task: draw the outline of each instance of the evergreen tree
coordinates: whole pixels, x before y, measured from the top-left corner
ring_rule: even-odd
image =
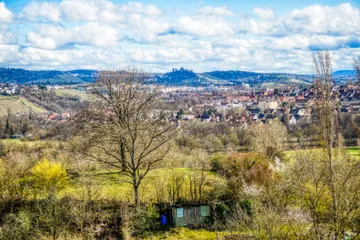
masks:
[[[184,116],[184,112],[183,109],[180,109],[179,112],[177,112],[176,118],[180,118],[183,114]]]
[[[10,134],[11,136],[15,135],[15,134],[14,130],[12,126],[10,126]]]
[[[8,134],[10,129],[9,121],[10,120],[6,119],[6,124],[4,133],[7,134]]]

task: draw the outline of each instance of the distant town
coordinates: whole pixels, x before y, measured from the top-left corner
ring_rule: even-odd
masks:
[[[154,83],[156,79],[153,74],[149,76],[147,85],[148,91],[155,91],[159,93],[158,97],[163,103],[159,109],[153,111],[166,111],[169,121],[176,121],[180,122],[187,121],[216,122],[215,123],[230,121],[233,117],[228,113],[234,109],[240,109],[244,111],[238,120],[244,123],[255,122],[269,123],[274,119],[278,119],[287,124],[292,125],[311,122],[312,110],[316,103],[315,90],[310,81],[308,75],[306,81],[296,81],[292,80],[277,82],[270,78],[257,84],[252,81],[253,76],[242,79],[239,84],[221,86],[210,84],[206,86],[199,86],[189,83],[182,86],[175,85]],[[33,93],[39,91],[53,92],[60,98],[64,98],[68,101],[80,102],[89,100],[93,89],[92,82],[86,82],[71,84],[64,82],[57,84],[51,84],[44,82],[36,83],[36,81],[19,84],[11,82],[0,84],[0,94],[9,97],[23,97],[36,105],[43,104],[42,108],[46,111],[37,114],[51,121],[65,121],[73,115],[74,111],[70,106],[53,108],[33,98]],[[341,85],[335,85],[332,90],[334,96],[340,104],[340,112],[354,114],[360,113],[360,88],[352,83],[352,74],[339,74]],[[170,73],[159,75],[159,82],[164,83],[165,75],[171,83],[175,77],[178,82],[195,81],[187,78],[187,74],[193,74],[192,70],[179,69],[174,68]],[[95,80],[97,75],[93,72],[82,72],[83,77]],[[79,77],[79,73],[73,72],[74,76]],[[232,76],[237,72],[227,72]],[[16,114],[21,115],[23,111]]]

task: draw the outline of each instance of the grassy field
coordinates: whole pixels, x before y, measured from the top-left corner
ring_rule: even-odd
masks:
[[[358,147],[348,147],[350,148],[346,148],[348,154],[352,156],[359,157],[360,157],[360,148]]]
[[[30,102],[24,98],[20,97],[4,96],[0,96],[0,116],[3,116],[7,114],[8,110],[9,109],[10,109],[12,113],[18,115],[27,114],[31,111],[35,113],[46,113],[46,110],[45,110],[38,106]]]
[[[161,232],[144,237],[141,239],[154,240],[167,239],[167,240],[190,239],[198,239],[202,240],[217,239],[251,239],[248,234],[240,233],[233,233],[233,235],[232,236],[230,232],[224,232],[210,231],[203,229],[196,230],[184,228],[174,228],[169,231],[165,232]]]
[[[133,193],[132,186],[123,180],[129,180],[114,170],[108,171],[102,168],[87,172],[82,172],[81,175],[91,180],[91,187],[97,199],[132,201],[133,197]],[[171,181],[172,176],[177,175],[184,176],[185,184],[184,189],[188,189],[187,185],[189,184],[189,176],[199,170],[184,168],[176,168],[172,169],[168,168],[159,168],[149,172],[141,185],[140,190],[143,201],[156,201],[156,195],[163,194],[167,196],[166,182]],[[57,149],[60,143],[56,141],[38,141],[26,142],[18,140],[3,140],[2,142],[4,143],[9,151],[16,151],[17,149],[32,148],[49,149],[47,150],[43,150],[43,155],[51,155],[51,149]],[[71,195],[77,198],[81,198],[81,196],[86,190],[81,178],[71,178],[69,186],[61,195]],[[226,180],[211,171],[206,173],[207,182],[204,191],[208,191],[214,187],[226,184]],[[319,149],[308,149],[306,150],[295,150],[286,152],[287,157],[291,160],[295,155],[305,151],[322,151]],[[349,148],[344,148],[349,155],[360,158],[360,150],[356,147]],[[185,196],[189,193],[184,192]]]
[[[317,151],[323,151],[320,149],[302,149],[298,150],[295,150],[285,151],[285,154],[287,158],[291,161],[296,154],[301,154],[302,152]],[[343,149],[347,155],[360,159],[360,148],[358,147],[345,147]]]
[[[86,101],[90,100],[91,99],[91,95],[86,92],[82,91],[79,91],[75,89],[60,89],[58,90],[54,90],[57,95],[60,96],[66,96],[68,95],[73,96],[80,97],[81,100]]]
[[[98,171],[94,172],[83,173],[84,176],[93,176],[92,188],[94,195],[97,199],[118,200],[132,202],[133,198],[133,190],[131,185],[123,180],[130,180],[115,172]],[[166,184],[170,179],[173,174],[179,174],[184,176],[184,191],[183,194],[187,195],[188,194],[185,190],[189,187],[185,187],[189,184],[189,176],[198,170],[181,168],[170,169],[160,168],[149,172],[147,176],[144,179],[140,187],[140,193],[143,201],[156,201],[156,196],[163,194],[167,196]],[[84,189],[84,185],[80,183],[82,179],[74,179],[68,188],[61,194],[70,195],[80,198],[86,189]],[[220,184],[226,184],[226,180],[211,172],[206,172],[207,185],[203,188],[205,192]]]
[[[69,186],[59,196],[69,195],[81,199],[85,193],[90,187],[95,199],[116,200],[133,202],[133,190],[131,185],[123,180],[130,180],[113,169],[110,171],[106,170],[102,167],[96,168],[85,172],[78,172],[81,176],[77,177],[73,177],[69,171]],[[183,186],[183,196],[189,197],[188,187],[189,183],[189,177],[194,174],[200,176],[200,170],[185,168],[159,168],[150,171],[144,179],[140,187],[140,191],[143,201],[156,201],[156,196],[162,195],[166,197],[168,195],[167,188],[169,182],[173,176],[183,176],[184,181]],[[70,156],[65,153],[62,155],[57,153],[61,143],[57,141],[24,141],[17,139],[0,140],[5,145],[7,152],[23,151],[27,149],[39,149],[44,158],[55,159],[65,164],[65,166],[70,172],[74,164]],[[204,187],[204,192],[208,191],[217,186],[226,185],[226,180],[215,173],[208,171],[206,173],[206,183]],[[83,181],[90,181],[85,183]]]

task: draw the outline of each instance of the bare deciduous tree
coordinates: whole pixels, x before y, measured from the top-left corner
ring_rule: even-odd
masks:
[[[284,151],[286,138],[287,136],[287,130],[285,126],[281,122],[277,121],[274,121],[270,124],[266,124],[254,125],[250,130],[250,145],[252,149],[262,154],[272,160],[276,157],[281,157],[281,153]]]
[[[334,83],[332,77],[332,64],[330,54],[328,51],[320,51],[313,54],[313,60],[315,68],[315,75],[314,84],[317,90],[318,106],[319,110],[320,138],[324,148],[327,154],[328,170],[328,176],[329,180],[328,182],[330,189],[332,201],[332,210],[335,215],[337,211],[337,203],[333,178],[334,174],[333,163],[333,153],[332,148],[334,147],[335,139],[336,119],[336,115],[335,102],[333,101],[332,90]],[[336,221],[336,217],[332,219]],[[335,226],[337,224],[334,222]]]
[[[94,93],[95,99],[87,108],[78,114],[76,120],[81,126],[82,137],[75,145],[76,149],[89,158],[97,162],[105,164],[118,169],[120,173],[128,177],[124,180],[132,185],[134,193],[134,200],[136,205],[140,205],[139,186],[144,178],[148,173],[156,164],[164,159],[169,150],[170,145],[168,144],[176,132],[174,125],[167,122],[166,116],[161,112],[154,112],[153,105],[156,99],[156,93],[148,86],[144,84],[146,79],[146,74],[136,69],[131,69],[127,71],[111,71],[101,72],[97,81],[94,87]]]
[[[334,236],[336,240],[339,235],[338,229],[335,229],[340,225],[339,218],[339,201],[335,183],[334,175],[336,174],[334,166],[334,154],[333,147],[339,147],[339,125],[338,100],[334,90],[335,83],[332,77],[332,65],[330,53],[327,51],[320,51],[313,54],[313,60],[315,68],[315,77],[314,82],[317,92],[318,105],[317,106],[319,110],[319,117],[320,139],[327,156],[327,168],[328,170],[326,174],[332,203],[332,215],[331,220],[334,227]]]
[[[209,168],[206,154],[202,153],[204,152],[200,152],[196,154],[195,158],[191,163],[191,168],[194,170],[188,174],[189,184],[189,190],[191,201],[195,203],[198,202],[203,202],[204,188],[208,181],[207,177],[206,172]]]

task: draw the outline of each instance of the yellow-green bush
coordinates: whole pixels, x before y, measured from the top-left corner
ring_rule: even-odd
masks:
[[[51,162],[46,159],[40,161],[32,168],[31,173],[32,174],[31,178],[34,188],[37,190],[43,191],[48,194],[53,194],[65,188],[68,184],[68,177],[66,171],[64,167],[61,163],[55,162]]]

